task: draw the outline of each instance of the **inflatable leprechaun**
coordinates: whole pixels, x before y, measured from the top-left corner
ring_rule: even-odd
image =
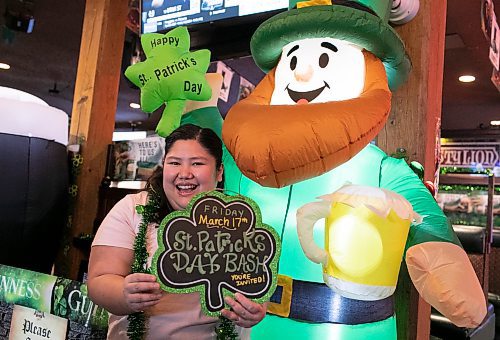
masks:
[[[383,127],[390,112],[391,90],[404,82],[411,68],[403,43],[387,22],[391,4],[389,0],[332,1],[328,0],[300,1],[290,0],[290,10],[272,17],[258,28],[251,40],[252,55],[256,62],[267,74],[249,97],[235,105],[228,114],[222,128],[223,139],[237,166],[226,163],[226,189],[251,197],[261,208],[263,222],[274,227],[282,238],[282,253],[279,266],[279,286],[271,301],[268,316],[251,331],[253,339],[396,339],[396,328],[393,296],[382,297],[370,295],[372,285],[384,287],[383,277],[375,284],[358,283],[360,295],[342,296],[324,284],[321,267],[307,259],[300,245],[296,228],[296,213],[298,208],[320,196],[334,192],[347,182],[355,185],[377,187],[397,193],[410,202],[414,211],[423,218],[421,222],[410,227],[403,253],[411,278],[421,296],[458,326],[473,327],[479,325],[486,313],[485,299],[471,264],[442,212],[426,188],[404,161],[389,157],[377,147],[369,143]],[[314,237],[317,244],[324,244],[324,231],[316,227]]]

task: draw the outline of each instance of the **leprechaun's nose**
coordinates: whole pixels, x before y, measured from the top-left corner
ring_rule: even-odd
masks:
[[[298,65],[294,71],[294,76],[297,81],[302,82],[307,82],[312,78],[314,71],[311,65],[309,64],[300,66]]]

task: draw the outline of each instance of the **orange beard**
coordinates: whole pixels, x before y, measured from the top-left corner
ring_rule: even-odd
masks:
[[[243,174],[263,186],[279,188],[320,175],[336,167],[350,159],[362,149],[378,134],[385,123],[390,112],[391,96],[384,67],[380,60],[367,51],[363,51],[366,65],[365,85],[362,94],[358,98],[341,101],[300,105],[270,105],[271,96],[274,89],[275,68],[261,81],[250,96],[234,105],[226,116],[222,132],[223,140]]]

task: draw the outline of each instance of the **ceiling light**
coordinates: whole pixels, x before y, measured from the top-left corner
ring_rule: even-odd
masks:
[[[490,120],[490,125],[495,126],[500,126],[500,120],[492,120],[491,122]]]
[[[475,81],[475,76],[471,75],[463,75],[458,78],[460,82],[468,83],[471,82]]]
[[[10,65],[5,63],[0,63],[0,69],[2,69],[6,70],[10,69]]]
[[[133,102],[129,104],[130,107],[135,109],[139,109],[140,107],[140,105],[136,103],[133,103]]]

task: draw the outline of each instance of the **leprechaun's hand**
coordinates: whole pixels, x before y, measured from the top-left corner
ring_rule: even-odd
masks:
[[[424,299],[457,326],[470,328],[477,327],[482,321],[486,314],[486,302],[484,294],[475,272],[464,250],[455,244],[444,242],[428,242],[415,245],[407,250],[406,259],[409,274],[417,290]]]

